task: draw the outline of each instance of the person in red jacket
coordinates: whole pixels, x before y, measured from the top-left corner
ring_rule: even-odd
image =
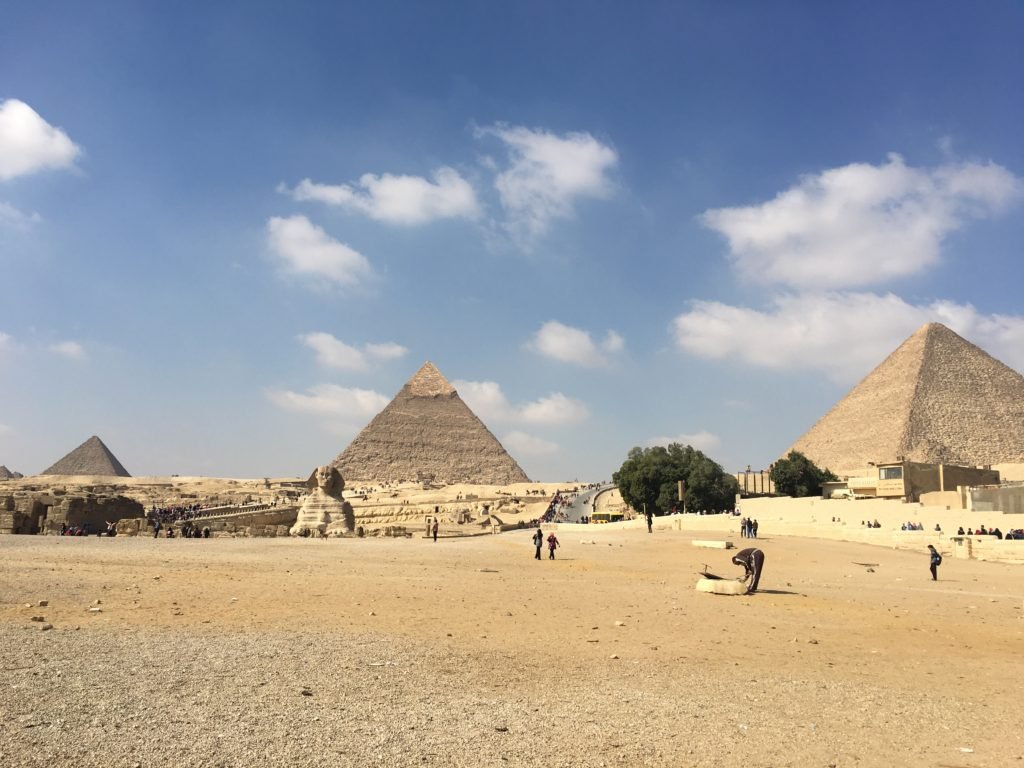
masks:
[[[560,546],[559,542],[554,532],[553,532],[547,537],[547,541],[549,550],[549,559],[555,559],[555,549]]]

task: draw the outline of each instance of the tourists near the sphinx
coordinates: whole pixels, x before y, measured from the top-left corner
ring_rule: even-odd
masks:
[[[547,542],[549,551],[549,559],[555,559],[555,551],[560,545],[558,539],[553,531],[547,538]]]
[[[432,532],[433,540],[436,544],[438,532],[438,522],[436,516],[432,525]]]
[[[933,545],[929,544],[928,547],[930,555],[930,565],[929,567],[933,582],[937,580],[937,568],[942,562],[942,555],[937,551]]]
[[[535,547],[535,559],[541,560],[541,553],[544,541],[544,537],[541,528],[538,526],[532,538],[533,543]]]
[[[760,549],[752,548],[747,548],[739,552],[732,558],[732,562],[736,565],[744,567],[745,571],[744,580],[749,582],[747,592],[749,594],[756,592],[761,574],[763,570],[764,554]]]

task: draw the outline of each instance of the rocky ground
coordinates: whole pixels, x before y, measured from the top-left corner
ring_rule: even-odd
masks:
[[[687,533],[600,530],[562,531],[558,561],[534,561],[527,531],[482,538],[306,540],[0,537],[0,766],[485,766],[1024,766],[1019,697],[1024,567],[946,558],[937,583],[929,581],[927,555],[840,542],[785,538],[759,542],[767,557],[761,594],[720,598],[693,590],[703,563],[724,576],[735,572],[725,551],[694,548]]]

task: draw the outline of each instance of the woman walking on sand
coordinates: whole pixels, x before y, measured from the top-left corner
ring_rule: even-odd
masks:
[[[930,552],[930,570],[933,582],[937,580],[937,568],[942,562],[942,556],[938,552],[933,545],[929,544],[928,548]]]
[[[555,559],[555,549],[560,545],[558,540],[554,532],[553,532],[547,537],[547,541],[549,550],[549,559]]]

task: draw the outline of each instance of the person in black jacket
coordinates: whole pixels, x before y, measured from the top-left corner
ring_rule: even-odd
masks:
[[[937,568],[942,562],[942,556],[938,552],[933,545],[929,544],[928,548],[930,552],[930,570],[933,581],[937,580]]]
[[[753,548],[749,548],[739,551],[732,559],[733,563],[745,568],[745,580],[749,580],[747,593],[750,594],[756,592],[761,574],[763,569],[764,557],[764,553],[759,549]]]

